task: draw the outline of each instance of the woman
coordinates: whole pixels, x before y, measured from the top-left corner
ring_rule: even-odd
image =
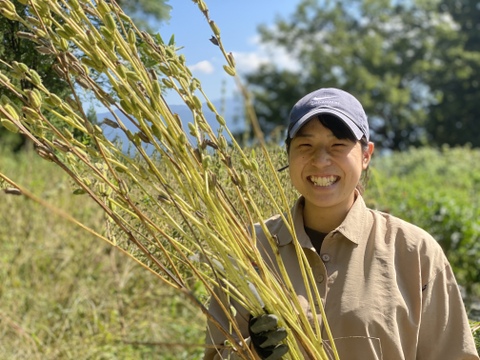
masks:
[[[297,102],[291,112],[288,133],[286,140],[291,181],[301,195],[292,209],[296,236],[310,264],[322,299],[329,324],[341,360],[401,359],[434,360],[479,359],[461,296],[451,268],[438,243],[425,231],[396,217],[367,208],[358,185],[363,174],[368,168],[375,146],[369,140],[369,128],[366,115],[361,104],[351,94],[338,89],[328,88],[314,91]],[[309,314],[307,296],[300,273],[292,237],[280,217],[276,216],[266,221],[266,225],[277,241],[279,250],[300,302],[305,305],[305,312]],[[279,331],[275,324],[267,329],[256,329],[265,319],[271,320],[272,316],[249,320],[248,316],[242,314],[245,338],[250,337],[259,358],[279,359],[287,349],[273,340]],[[260,227],[257,234],[264,259],[274,259],[273,252]],[[223,344],[223,336],[210,324],[207,338],[210,344]],[[226,356],[217,349],[207,349],[205,359],[220,359]],[[219,315],[218,304],[212,301],[211,312]]]

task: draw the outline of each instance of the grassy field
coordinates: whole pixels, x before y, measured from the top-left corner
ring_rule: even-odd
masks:
[[[21,196],[8,195],[0,192],[0,216],[2,223],[0,230],[0,359],[192,359],[199,358],[202,351],[204,316],[152,274],[127,257],[75,226]],[[105,221],[104,216],[86,196],[72,196],[68,178],[61,171],[32,153],[14,157],[3,152],[0,157],[0,170],[43,198],[101,232]]]
[[[1,191],[0,197],[0,360],[22,359],[201,359],[205,318],[197,309],[146,269],[100,240],[23,196],[8,195]],[[478,292],[479,272],[475,263],[468,263],[478,251],[480,201],[475,195],[480,187],[480,172],[470,165],[479,162],[480,152],[469,149],[456,149],[443,153],[426,149],[392,157],[387,160],[375,159],[373,177],[365,197],[371,206],[386,210],[416,223],[430,231],[441,241],[463,286]],[[29,152],[16,156],[3,151],[0,155],[0,171],[41,197],[101,233],[105,230],[105,216],[86,195],[74,196],[68,178],[52,164]],[[451,234],[461,232],[460,241],[451,242]],[[282,158],[277,161],[283,164],[286,159]]]

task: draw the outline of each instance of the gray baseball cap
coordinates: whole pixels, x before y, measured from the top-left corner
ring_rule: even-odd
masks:
[[[342,120],[359,141],[364,135],[369,141],[369,128],[367,116],[360,102],[352,95],[345,91],[334,88],[322,88],[309,93],[298,101],[291,110],[289,118],[288,138],[292,139],[303,125],[305,125],[309,120],[318,115],[323,114],[331,114]]]

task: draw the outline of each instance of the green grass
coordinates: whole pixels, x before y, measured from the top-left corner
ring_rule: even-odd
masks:
[[[78,227],[54,215],[22,196],[7,195],[1,191],[0,196],[0,298],[0,359],[195,359],[201,357],[205,320],[202,314],[173,290],[162,283],[159,279],[132,260]],[[15,158],[4,152],[0,158],[0,171],[38,195],[102,233],[105,217],[86,196],[73,196],[67,177],[51,164],[30,153]]]

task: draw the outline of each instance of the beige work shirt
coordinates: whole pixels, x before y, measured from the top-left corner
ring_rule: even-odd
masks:
[[[322,299],[331,331],[341,360],[372,360],[376,359],[393,360],[470,360],[479,359],[460,292],[451,268],[439,244],[424,230],[390,215],[367,208],[362,197],[359,195],[343,223],[325,237],[318,255],[304,229],[303,218],[303,198],[299,199],[292,210],[296,234],[310,264]],[[302,279],[292,238],[279,215],[266,220],[266,225],[278,243],[279,250],[300,302],[305,305],[304,311],[310,315],[304,283]],[[225,338],[219,330],[209,323],[207,334],[207,345],[223,345]],[[256,230],[260,249],[266,259],[274,259],[271,247],[259,226]],[[243,336],[248,337],[248,314],[240,308],[237,317]],[[226,358],[229,351],[214,349],[210,346],[205,353],[205,360]],[[213,301],[209,310],[218,318],[222,318],[219,305]]]

